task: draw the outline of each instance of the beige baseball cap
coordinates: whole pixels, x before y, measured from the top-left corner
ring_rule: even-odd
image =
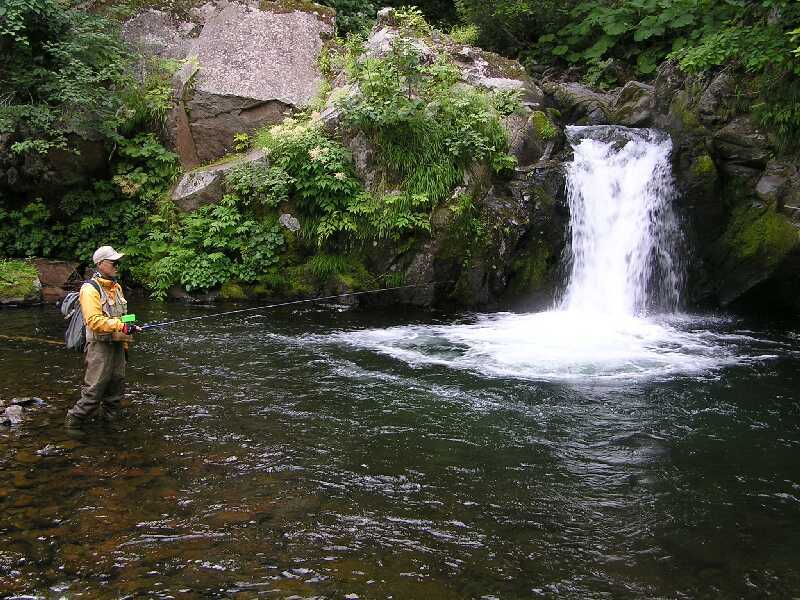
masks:
[[[94,253],[92,258],[95,265],[97,265],[104,260],[108,260],[115,261],[119,260],[125,255],[117,252],[113,247],[109,246],[100,246]]]

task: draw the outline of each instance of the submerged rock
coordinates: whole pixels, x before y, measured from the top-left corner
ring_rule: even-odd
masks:
[[[22,423],[24,411],[22,406],[16,405],[11,405],[6,408],[0,416],[0,424],[13,426]]]

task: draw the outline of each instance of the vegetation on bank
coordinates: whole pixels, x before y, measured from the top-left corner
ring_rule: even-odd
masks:
[[[11,300],[33,298],[37,296],[39,290],[36,285],[38,281],[38,273],[34,265],[27,261],[23,260],[10,260],[0,258],[0,299],[5,300]]]
[[[252,165],[231,170],[222,202],[187,214],[179,213],[167,196],[180,171],[176,156],[162,146],[155,133],[171,105],[170,77],[179,64],[153,60],[134,77],[135,59],[118,38],[118,19],[142,7],[163,7],[161,0],[118,0],[99,4],[91,14],[61,0],[6,0],[0,6],[0,135],[12,140],[7,150],[20,156],[75,150],[78,137],[101,138],[110,150],[109,176],[65,195],[57,205],[34,198],[11,198],[0,201],[0,256],[41,256],[89,260],[98,240],[126,249],[130,274],[161,299],[174,284],[191,291],[223,286],[230,298],[239,295],[242,283],[263,295],[308,293],[332,282],[358,289],[377,283],[364,267],[364,249],[386,240],[409,242],[431,230],[431,213],[446,202],[471,241],[479,243],[480,220],[468,193],[449,198],[473,164],[482,163],[499,172],[513,166],[500,119],[519,106],[513,94],[491,94],[458,84],[459,72],[444,55],[425,63],[411,37],[439,36],[429,23],[449,32],[457,42],[480,44],[522,61],[530,69],[578,75],[594,86],[613,87],[633,77],[651,78],[659,61],[673,58],[687,71],[700,73],[730,64],[741,73],[734,103],[749,110],[787,147],[796,147],[800,132],[800,4],[789,0],[570,0],[566,2],[503,0],[432,0],[396,12],[404,34],[384,58],[362,58],[363,31],[372,25],[379,3],[363,0],[322,0],[337,11],[338,39],[320,59],[329,80],[342,71],[361,93],[320,99],[316,109],[330,101],[342,114],[343,123],[362,132],[376,156],[376,182],[365,190],[355,170],[349,150],[325,131],[313,110],[239,141],[242,151],[253,145],[269,154],[269,166]],[[557,134],[546,113],[534,113],[534,125],[542,140]],[[286,210],[297,216],[302,226],[296,233],[278,225],[278,215]],[[170,3],[187,11],[195,0]],[[378,274],[385,282],[397,283],[395,274]],[[463,261],[468,262],[471,250],[465,243]]]

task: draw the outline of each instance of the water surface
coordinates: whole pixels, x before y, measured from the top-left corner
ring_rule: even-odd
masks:
[[[21,427],[0,429],[0,594],[48,597],[355,598],[784,598],[800,595],[800,415],[797,323],[760,323],[722,318],[677,317],[622,331],[624,352],[611,360],[588,362],[559,344],[557,327],[545,335],[536,315],[453,315],[357,311],[331,305],[188,323],[142,336],[131,354],[128,416],[121,433],[93,425],[80,441],[67,436],[62,427],[65,410],[77,399],[82,359],[54,345],[0,339],[0,398],[38,396]],[[3,335],[54,338],[63,332],[63,321],[52,306],[38,309],[0,311]],[[220,308],[136,304],[136,313],[146,321],[204,314]],[[573,323],[572,346],[583,329],[587,356],[595,340],[587,324]]]

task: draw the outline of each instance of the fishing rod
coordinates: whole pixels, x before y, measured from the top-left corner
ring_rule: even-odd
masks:
[[[412,284],[401,286],[338,294],[329,296],[285,302],[248,308],[222,312],[157,323],[145,324],[139,326],[140,330],[144,330],[162,328],[184,322],[230,315],[234,314],[264,310],[304,303],[316,302],[351,296],[363,295],[412,288],[426,287],[437,284],[435,282],[421,284]]]

